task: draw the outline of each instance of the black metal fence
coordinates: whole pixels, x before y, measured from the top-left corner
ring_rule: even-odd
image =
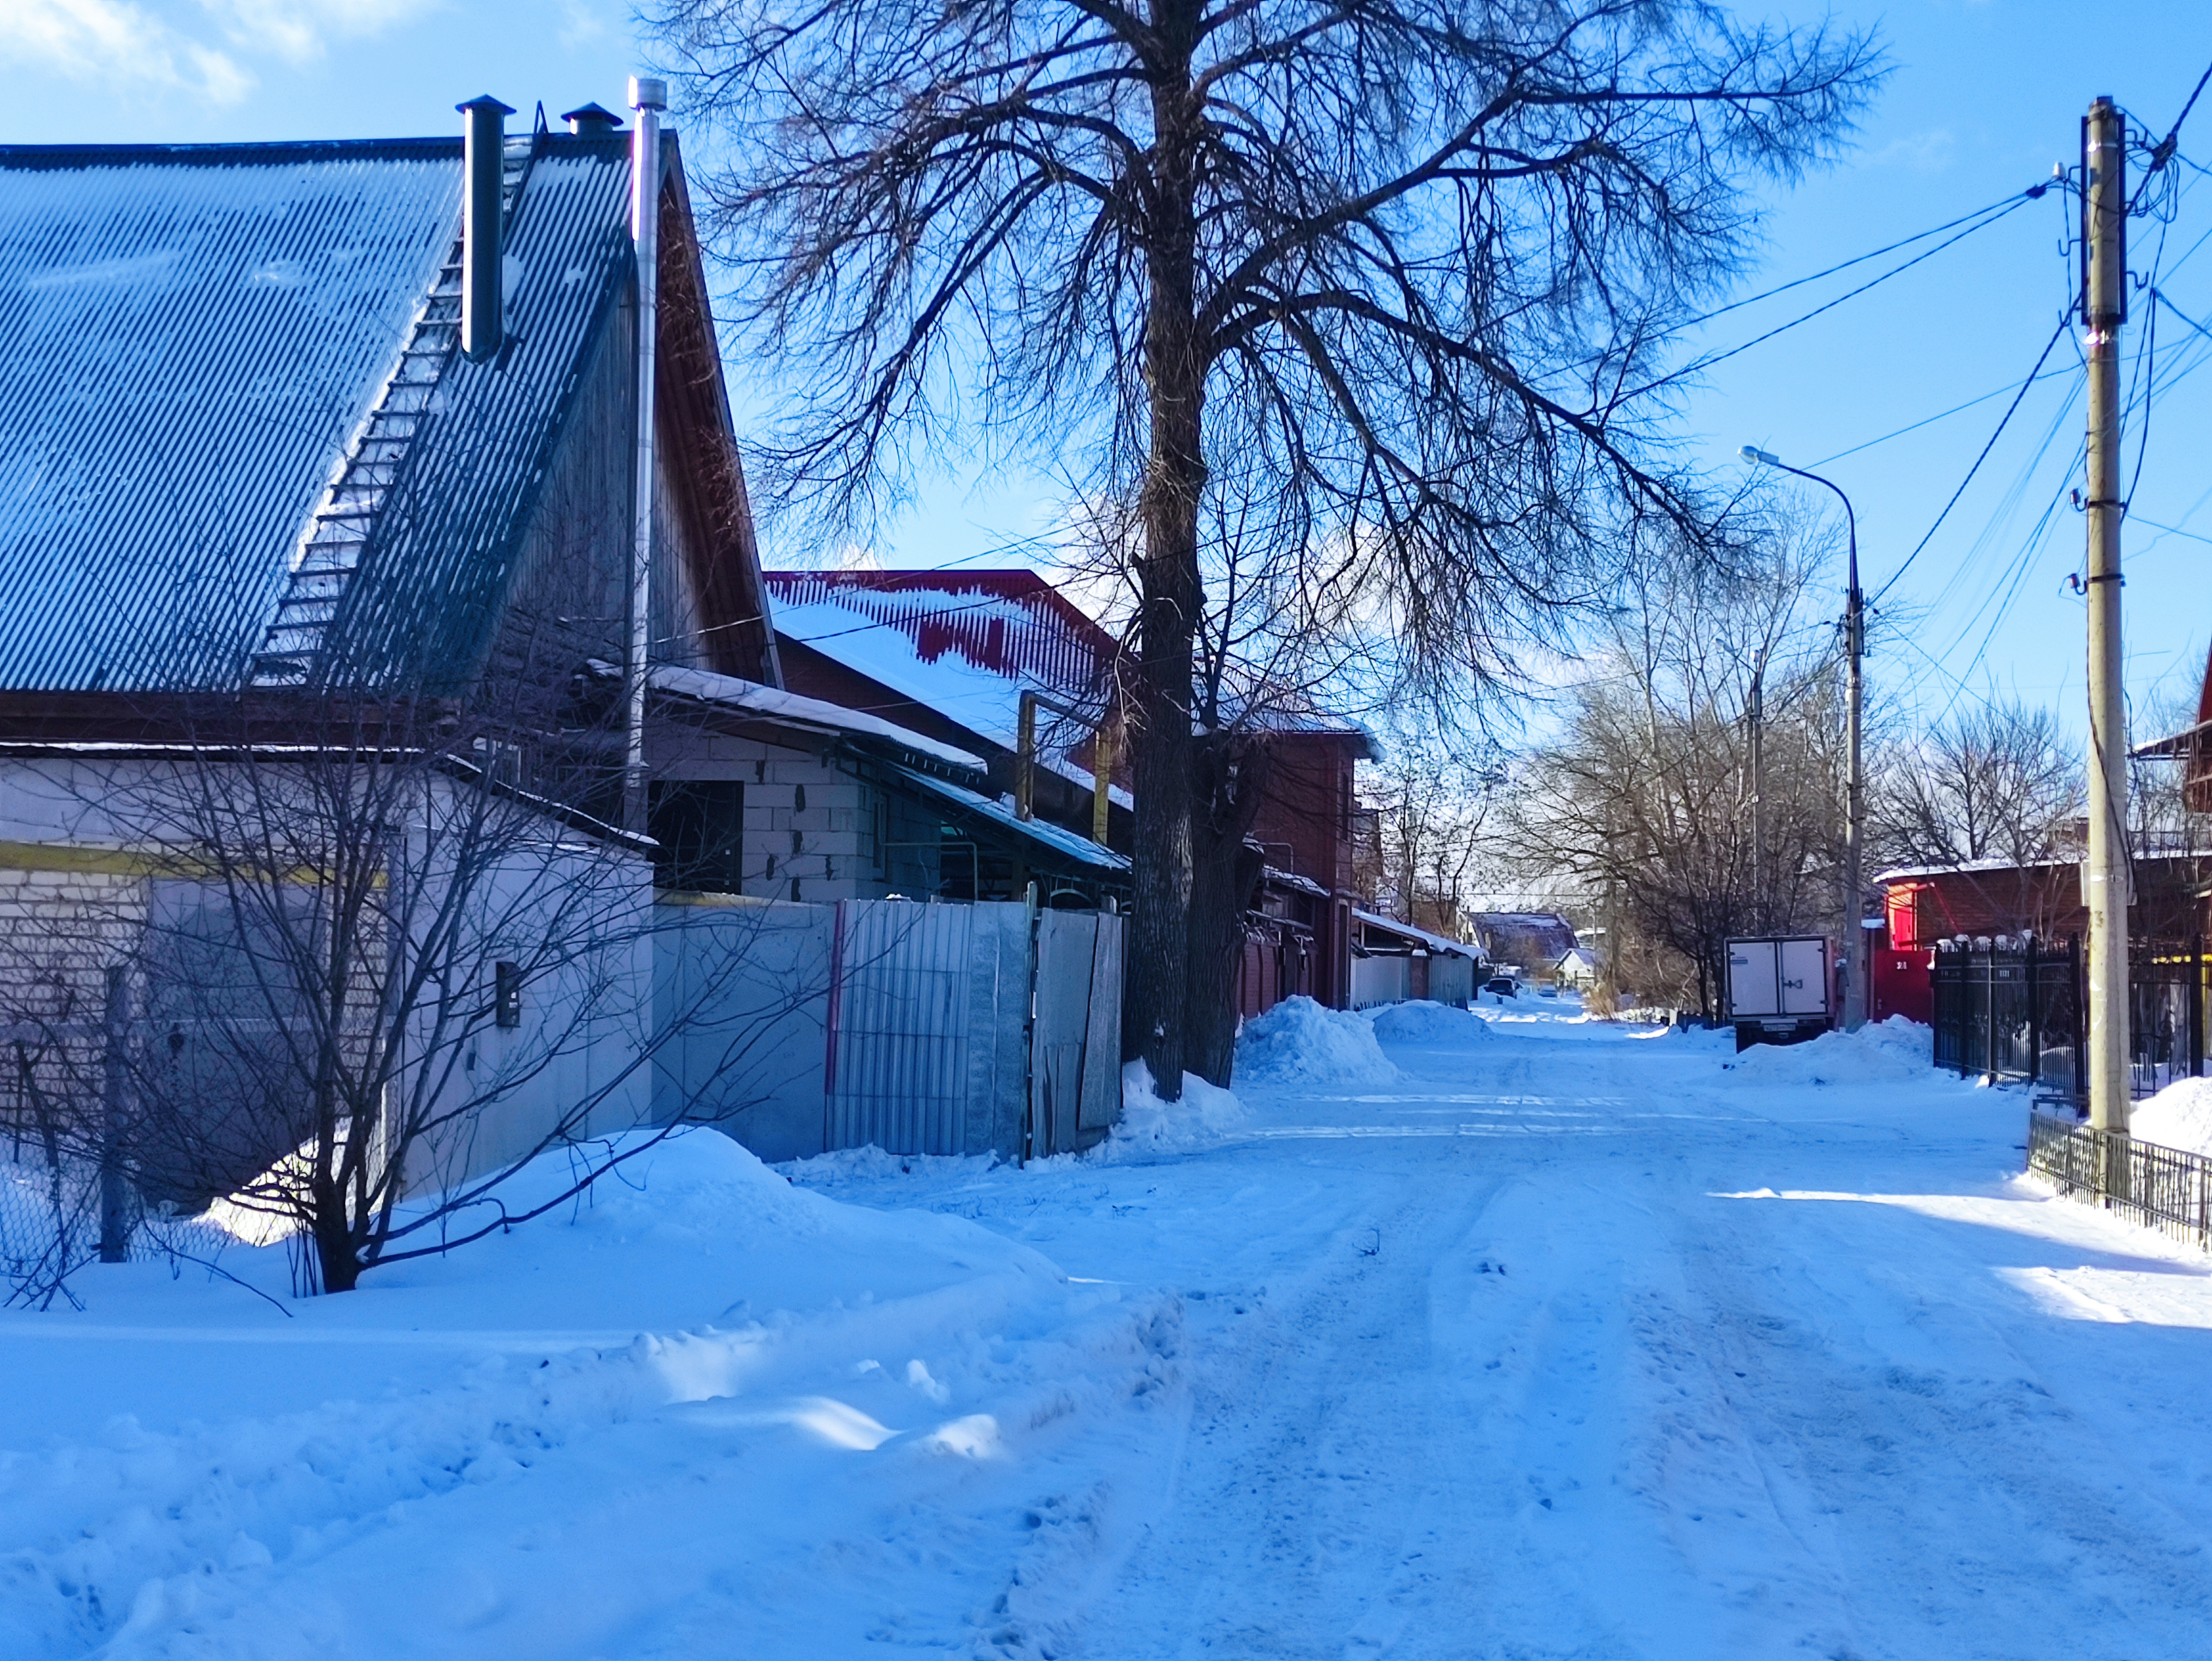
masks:
[[[2027,1169],[2050,1180],[2062,1195],[2106,1207],[2133,1220],[2203,1248],[2212,1249],[2212,1159],[2080,1124],[2069,1116],[2031,1111]]]
[[[2130,1092],[2136,1098],[2149,1096],[2179,1078],[2202,1076],[2207,1068],[2207,976],[2211,973],[2202,936],[2185,940],[2148,940],[2131,943],[2130,972]]]
[[[2086,986],[2078,939],[2057,946],[2024,934],[1940,941],[1932,973],[1935,1063],[1961,1074],[2029,1081],[2079,1102],[2085,1098]],[[2148,940],[2131,942],[2130,970],[2130,1094],[2146,1098],[2180,1078],[2203,1076],[2212,1056],[2212,963],[2201,937],[2185,940]]]
[[[2027,1080],[2077,1096],[2086,1086],[2082,1068],[2083,1006],[2078,940],[2057,947],[2025,934],[1939,943],[1932,974],[1935,1064],[1961,1074]]]

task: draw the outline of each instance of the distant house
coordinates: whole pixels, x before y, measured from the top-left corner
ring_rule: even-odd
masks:
[[[1553,978],[1562,961],[1578,946],[1573,926],[1561,915],[1547,912],[1482,912],[1473,918],[1474,936],[1491,962],[1534,981]]]
[[[1585,990],[1595,985],[1598,977],[1598,961],[1595,952],[1587,946],[1577,946],[1565,954],[1550,967],[1550,977],[1559,983],[1580,990]]]
[[[879,715],[986,758],[1002,822],[981,824],[982,804],[969,803],[978,894],[1011,897],[1016,875],[1042,870],[1068,887],[1071,898],[1124,888],[1132,810],[1125,752],[1114,738],[1123,714],[1120,689],[1122,643],[1052,585],[1028,569],[769,571],[764,580],[775,601],[779,652],[792,689]],[[1353,945],[1352,867],[1358,820],[1353,772],[1375,750],[1359,725],[1290,700],[1267,718],[1272,748],[1270,788],[1249,837],[1266,864],[1249,917],[1238,994],[1243,1013],[1254,1015],[1284,997],[1302,992],[1337,1007],[1349,1005]],[[1030,771],[1032,827],[1054,827],[1074,840],[1049,855],[1013,840],[1002,812],[1020,783],[1023,695],[1033,695],[1034,746]],[[1108,849],[1115,862],[1112,871],[1077,863]],[[948,891],[963,892],[957,864],[946,864]]]
[[[1872,879],[1882,899],[1881,928],[1869,931],[1869,1018],[1878,1019],[1897,1013],[1923,1023],[1932,1019],[1934,959],[1939,943],[2033,936],[2054,951],[2087,935],[2089,915],[2081,891],[2081,867],[2072,860],[2021,864],[1992,860],[1887,870]],[[2212,874],[2212,855],[2178,854],[2140,858],[2134,862],[2135,902],[2130,908],[2130,934],[2138,940],[2187,941],[2202,931],[2203,894]]]
[[[1480,980],[1487,970],[1480,948],[1374,913],[1355,910],[1350,1007],[1361,1008],[1407,1000],[1427,1000],[1464,1007],[1474,1001]]]

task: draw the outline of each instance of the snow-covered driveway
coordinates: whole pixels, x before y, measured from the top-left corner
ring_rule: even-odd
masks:
[[[744,1161],[696,1152],[576,1225],[529,1231],[283,1319],[232,1289],[118,1278],[86,1314],[0,1319],[0,1655],[392,1656],[1684,1657],[2188,1657],[2212,1652],[2212,1281],[2203,1260],[2016,1180],[2024,1102],[1939,1077],[1877,1042],[1735,1057],[1719,1037],[1644,1037],[1528,999],[1450,1043],[1390,1048],[1403,1076],[1329,1093],[1248,1086],[1249,1132],[1206,1148],[1007,1168],[848,1155],[799,1168],[797,1189]]]

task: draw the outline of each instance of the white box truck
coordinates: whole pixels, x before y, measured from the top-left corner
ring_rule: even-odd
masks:
[[[1790,1043],[1814,1037],[1832,1025],[1832,987],[1829,942],[1822,936],[1742,937],[1727,941],[1729,1014],[1735,1025],[1739,1052],[1754,1043]]]

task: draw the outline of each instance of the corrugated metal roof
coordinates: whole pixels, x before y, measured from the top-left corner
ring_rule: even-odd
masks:
[[[1071,697],[1096,697],[1118,648],[1115,639],[1033,571],[1017,569],[992,571],[773,571],[763,574],[772,599],[781,606],[832,605],[907,636],[923,662],[933,663],[950,653],[980,668]],[[800,630],[789,637],[840,657],[835,632]]]
[[[23,691],[234,687],[266,633],[309,516],[394,364],[412,319],[453,242],[460,216],[461,143],[443,139],[315,144],[0,149],[0,686]],[[490,364],[453,360],[333,628],[322,672],[353,681],[464,673],[480,658],[487,613],[504,588],[506,556],[599,320],[628,270],[628,150],[623,138],[544,135],[505,244],[523,271],[508,299],[514,349]]]
[[[1125,873],[1132,867],[1128,857],[1042,818],[1024,820],[1008,806],[951,782],[893,764],[891,770],[975,821],[984,823],[1005,835],[1028,842],[1074,864],[1098,870]]]
[[[325,675],[377,684],[458,678],[473,670],[487,642],[489,618],[505,592],[515,528],[550,459],[564,411],[586,368],[595,331],[627,277],[631,256],[627,225],[629,167],[623,138],[544,137],[504,244],[511,277],[507,310],[509,348],[485,363],[454,356],[444,371],[429,419],[410,451],[406,473],[388,500],[335,626],[336,645]]]
[[[0,686],[47,690],[224,684],[236,678],[240,646],[272,598],[299,526],[395,351],[398,333],[451,240],[460,199],[457,143],[141,149],[0,149]]]

